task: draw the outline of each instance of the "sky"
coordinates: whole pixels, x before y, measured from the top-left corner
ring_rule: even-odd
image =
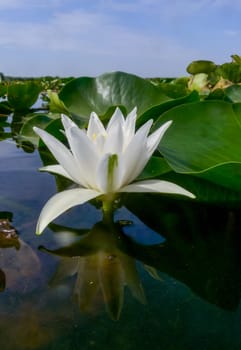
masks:
[[[176,77],[187,76],[186,68],[191,61],[200,59],[211,60],[218,64],[231,61],[231,54],[241,54],[241,0],[235,0],[128,0],[0,0],[0,72],[6,75],[15,76],[44,76],[48,75],[64,77],[69,76],[97,76],[107,72],[122,71],[138,75],[142,77]]]

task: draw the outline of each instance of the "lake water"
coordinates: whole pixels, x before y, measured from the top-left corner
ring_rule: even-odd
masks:
[[[100,210],[92,203],[74,208],[62,215],[40,236],[35,235],[36,223],[41,209],[46,201],[57,191],[59,184],[52,174],[38,172],[42,162],[38,152],[26,153],[10,139],[0,141],[0,220],[8,218],[18,235],[18,239],[11,239],[1,236],[0,249],[0,348],[4,350],[26,350],[30,349],[47,350],[103,349],[128,350],[146,349],[185,350],[241,350],[241,344],[241,249],[240,240],[241,228],[240,209],[206,205],[170,197],[147,195],[130,195],[122,200],[115,216],[115,222],[121,222],[120,226],[102,227]]]

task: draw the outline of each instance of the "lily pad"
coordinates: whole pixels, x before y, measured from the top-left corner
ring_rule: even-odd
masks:
[[[27,118],[20,130],[19,132],[18,139],[20,141],[29,141],[36,146],[38,146],[39,142],[39,138],[37,134],[33,131],[33,127],[36,126],[43,129],[47,127],[47,126],[52,120],[48,115],[42,114],[33,114],[31,117]]]
[[[41,85],[35,82],[26,82],[24,83],[17,82],[10,84],[8,87],[8,101],[12,108],[17,111],[23,111],[28,109],[37,101],[39,94],[42,90]]]
[[[138,177],[138,180],[144,180],[156,177],[164,174],[172,170],[164,158],[160,157],[153,157],[155,156],[151,157],[146,166],[142,172]]]
[[[207,60],[198,60],[190,63],[186,69],[188,73],[195,75],[195,74],[204,73],[208,73],[213,72],[216,68],[217,67],[215,63],[211,61]]]
[[[138,115],[140,115],[152,107],[170,99],[165,95],[164,95],[159,87],[154,85],[145,79],[137,76],[121,72],[116,72],[112,73],[107,73],[95,78],[89,77],[82,77],[74,79],[64,86],[59,95],[60,98],[71,113],[81,116],[86,119],[88,119],[91,112],[94,111],[101,116],[105,114],[109,107],[114,106],[124,106],[128,114],[136,105],[138,109]]]
[[[162,103],[149,109],[140,116],[137,121],[137,126],[139,127],[150,119],[154,120],[155,121],[165,112],[179,105],[180,105],[193,102],[197,102],[200,100],[199,95],[197,91],[193,91],[188,95],[187,96],[175,99],[165,102]]]
[[[174,171],[178,173],[192,173],[212,181],[220,185],[235,189],[241,190],[241,161],[241,131],[239,119],[239,108],[229,103],[221,101],[202,101],[204,102],[192,103],[176,107],[163,114],[156,123],[155,127],[159,126],[168,120],[173,120],[173,123],[164,136],[159,146],[159,150]]]

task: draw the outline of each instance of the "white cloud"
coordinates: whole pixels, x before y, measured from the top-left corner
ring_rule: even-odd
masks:
[[[241,4],[240,0],[231,0],[233,1],[227,0],[214,0],[212,3],[212,5],[216,7],[220,7],[227,6],[232,9],[239,9],[241,8]]]
[[[39,0],[0,0],[0,10],[6,10],[10,9],[11,10],[16,9],[16,10],[20,9],[22,10],[26,9],[41,8],[49,8],[49,9],[58,7],[62,5],[66,0]]]
[[[6,9],[17,8],[21,7],[21,3],[17,0],[0,0],[0,8],[1,10]],[[22,2],[24,6],[24,2],[25,0],[22,1]]]
[[[201,0],[197,1],[189,0],[174,0],[170,1],[166,0],[134,0],[130,1],[126,0],[122,1],[116,0],[99,0],[97,2],[100,9],[107,11],[124,12],[128,13],[128,12],[137,14],[140,13],[148,15],[154,15],[165,20],[176,18],[186,18],[192,15],[203,15],[207,14],[211,11],[214,10],[218,11],[223,8],[228,7],[232,11],[241,10],[241,0],[232,0],[231,4],[229,0]]]
[[[118,1],[114,0],[99,0],[89,3],[89,9],[76,5],[77,9],[63,8],[66,4],[73,8],[74,1],[62,0],[43,1],[31,0],[21,0],[22,6],[26,6],[31,2],[32,7],[42,6],[45,13],[48,8],[47,16],[41,17],[41,8],[38,9],[39,13],[37,21],[30,16],[26,19],[15,20],[10,23],[8,19],[0,20],[1,39],[0,43],[1,55],[1,70],[6,71],[10,74],[18,74],[17,69],[27,75],[41,74],[62,75],[97,74],[112,70],[122,70],[145,76],[162,75],[184,75],[186,67],[190,61],[201,58],[212,59],[212,50],[218,53],[221,58],[223,54],[216,46],[215,50],[207,44],[212,33],[208,33],[207,43],[204,38],[202,43],[194,41],[195,35],[191,40],[189,34],[184,41],[181,32],[176,33],[163,30],[163,21],[156,21],[162,17],[167,22],[171,18],[177,16],[181,18],[196,13],[207,6],[215,6],[211,0],[202,0],[195,2],[188,0],[179,1],[149,0]],[[0,10],[4,6],[19,6],[19,0],[0,0]],[[227,30],[225,36],[230,37],[234,34]],[[189,22],[185,20],[185,24],[188,29]],[[86,1],[78,1],[83,5]],[[178,28],[177,22],[172,22]],[[146,26],[140,25],[146,22]],[[225,45],[228,51],[229,46]],[[148,22],[152,18],[153,22]]]
[[[153,57],[157,55],[157,52],[163,49],[164,53],[167,48],[174,46],[169,38],[163,38],[157,35],[152,36],[145,34],[145,30],[134,30],[129,27],[115,23],[110,17],[103,14],[94,13],[83,11],[73,11],[68,13],[58,13],[49,21],[45,23],[15,22],[9,27],[7,22],[0,21],[0,31],[3,32],[7,30],[7,35],[3,36],[0,43],[0,47],[4,48],[9,47],[14,47],[34,49],[47,49],[51,51],[61,50],[62,51],[69,51],[97,53],[114,56],[117,54],[131,56],[137,56],[137,53],[143,56]]]
[[[98,4],[100,8],[108,12],[109,11],[131,12],[136,13],[154,14],[158,15],[163,18],[170,17],[180,17],[187,16],[194,13],[198,13],[202,9],[206,9],[210,8],[214,5],[214,1],[210,0],[201,0],[197,1],[189,0],[174,0],[170,1],[164,0],[138,0],[128,1],[106,0],[100,0]]]
[[[184,47],[167,37],[155,35],[147,35],[144,31],[134,30],[116,23],[112,18],[104,14],[82,11],[73,11],[68,13],[56,13],[52,19],[45,23],[34,23],[15,22],[9,27],[7,22],[0,22],[0,31],[4,32],[7,26],[8,35],[2,37],[0,44],[1,51],[14,50],[18,53],[15,64],[25,64],[26,73],[31,67],[36,71],[45,64],[45,69],[49,66],[53,70],[47,74],[71,75],[82,69],[82,74],[98,74],[112,70],[122,70],[141,75],[153,75],[160,70],[160,74],[170,75],[177,74],[176,61],[185,68],[188,63],[185,58],[193,55],[194,51]],[[27,65],[33,55],[37,58]],[[44,56],[45,63],[40,59]],[[35,74],[29,71],[30,76]]]
[[[235,30],[231,29],[225,29],[224,31],[224,35],[231,37],[235,37],[240,36],[240,31]]]

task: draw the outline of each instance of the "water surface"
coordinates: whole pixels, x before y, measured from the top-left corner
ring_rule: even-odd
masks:
[[[114,234],[110,241],[103,232],[103,245],[108,245],[109,258],[116,273],[107,268],[113,279],[126,273],[135,287],[125,289],[122,309],[118,320],[113,320],[113,310],[118,307],[109,300],[104,300],[102,287],[108,282],[108,276],[99,273],[100,283],[93,298],[84,294],[82,284],[86,281],[93,283],[100,260],[104,264],[100,250],[101,240],[94,233],[89,239],[88,232],[97,223],[101,223],[101,211],[92,203],[73,208],[59,218],[40,236],[35,236],[35,228],[38,216],[44,204],[61,186],[53,175],[38,172],[42,162],[38,152],[26,153],[11,140],[0,141],[0,218],[8,218],[11,224],[17,230],[19,246],[14,240],[8,244],[3,236],[0,243],[0,279],[1,285],[0,304],[0,347],[5,350],[50,349],[66,350],[83,349],[127,349],[204,350],[241,350],[241,320],[240,297],[241,293],[240,208],[202,204],[163,196],[143,195],[131,195],[123,199],[114,221],[129,220],[131,225],[124,226],[117,240]],[[133,268],[135,263],[143,289],[134,281]],[[110,288],[117,296],[120,292],[115,285]],[[75,257],[67,256],[72,250]],[[53,254],[47,251],[58,251]]]

